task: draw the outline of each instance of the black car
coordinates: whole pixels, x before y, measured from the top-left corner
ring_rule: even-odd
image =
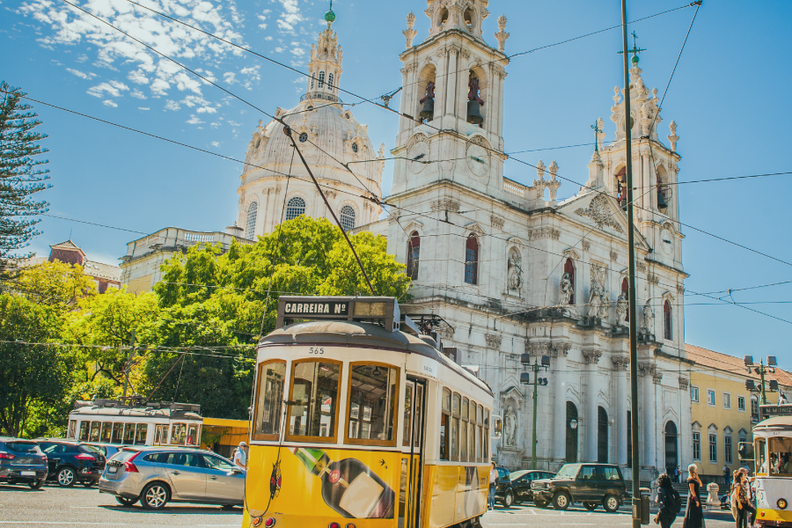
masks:
[[[95,485],[98,481],[105,466],[106,458],[98,448],[79,442],[51,439],[36,439],[39,445],[48,458],[48,480],[56,480],[61,487],[71,487],[78,481],[87,487]]]
[[[515,496],[514,499],[516,503],[533,500],[533,494],[531,488],[531,484],[536,480],[553,478],[555,474],[550,472],[538,470],[521,470],[510,473],[511,485]]]
[[[535,503],[539,507],[544,507],[551,501],[556,509],[565,510],[572,504],[576,502],[582,502],[587,509],[593,510],[601,503],[607,512],[615,512],[627,497],[626,486],[619,468],[613,465],[592,463],[588,464],[564,464],[554,478],[543,480],[536,480],[531,484]]]
[[[496,486],[495,495],[495,500],[498,501],[499,499],[503,506],[507,508],[511,507],[515,500],[515,494],[512,488],[512,485],[510,473],[508,469],[501,466],[496,467],[498,475],[495,485]]]
[[[40,489],[45,482],[47,475],[47,457],[40,449],[36,441],[7,437],[0,437],[0,483],[13,484],[27,484],[33,489]]]

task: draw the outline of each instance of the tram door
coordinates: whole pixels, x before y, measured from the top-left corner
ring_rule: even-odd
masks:
[[[423,459],[422,455],[424,439],[425,394],[426,388],[425,381],[415,378],[408,378],[405,389],[404,428],[404,434],[401,465],[398,528],[419,528],[422,511],[422,501]]]

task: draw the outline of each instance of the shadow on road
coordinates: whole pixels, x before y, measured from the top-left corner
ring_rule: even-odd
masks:
[[[224,509],[220,506],[188,505],[190,504],[178,505],[167,505],[161,509],[153,510],[149,510],[136,505],[129,506],[113,505],[97,505],[97,508],[107,511],[114,511],[128,513],[142,513],[156,515],[171,515],[175,514],[182,515],[209,515],[232,516],[242,514],[242,508],[238,507],[231,509]]]

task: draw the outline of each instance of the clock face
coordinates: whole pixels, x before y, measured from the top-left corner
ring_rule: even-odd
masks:
[[[486,176],[489,172],[489,155],[488,151],[479,145],[473,144],[467,148],[467,164],[472,173],[480,177]]]
[[[669,230],[664,228],[660,233],[660,242],[663,252],[667,255],[671,255],[673,252],[673,236]]]
[[[426,166],[425,162],[429,161],[429,146],[424,142],[417,142],[408,150],[407,157],[409,158],[408,165],[408,169],[414,174],[420,173]]]

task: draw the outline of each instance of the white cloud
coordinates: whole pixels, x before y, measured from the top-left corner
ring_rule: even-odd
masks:
[[[283,11],[280,15],[277,21],[277,24],[279,32],[283,33],[296,35],[295,26],[305,20],[298,7],[297,0],[277,0],[283,8]]]
[[[236,84],[234,83],[239,82],[236,79],[236,74],[233,72],[227,72],[223,74],[223,79],[226,84],[231,85]]]
[[[106,100],[102,103],[106,106],[115,108],[118,106],[114,101],[110,100]]]
[[[138,107],[139,110],[145,111],[149,111],[151,109],[148,107]]]
[[[149,80],[139,68],[138,70],[134,70],[130,72],[127,76],[129,80],[137,84],[148,84]]]
[[[191,119],[190,119],[185,123],[193,125],[203,124],[205,122],[201,120],[196,116],[191,114]]]
[[[168,100],[164,108],[167,110],[178,111],[181,107],[177,102],[172,100]]]
[[[91,79],[97,76],[93,73],[85,73],[76,69],[68,68],[66,70],[74,75],[83,79]]]
[[[133,89],[130,93],[131,96],[142,100],[148,99],[144,93],[137,89]]]
[[[217,148],[221,147],[220,146],[220,143],[216,141],[212,141],[211,144],[213,146]]]
[[[278,46],[280,47],[277,47],[273,50],[277,53],[281,53],[285,51],[286,49],[284,47]]]
[[[122,83],[115,81],[104,82],[87,90],[88,94],[98,98],[103,97],[105,93],[113,97],[121,97],[121,91],[129,91],[129,87]]]

